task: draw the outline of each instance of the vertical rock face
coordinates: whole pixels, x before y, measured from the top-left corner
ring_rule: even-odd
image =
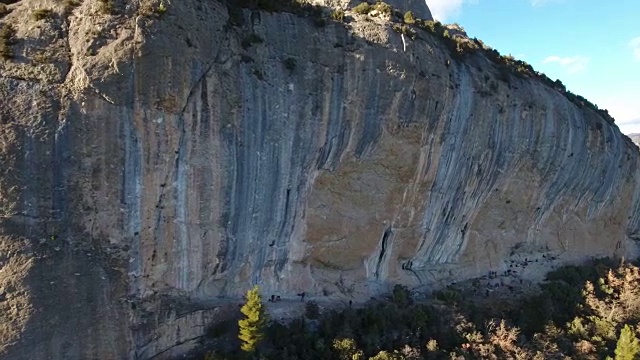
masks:
[[[0,354],[4,359],[170,358],[191,346],[211,320],[224,316],[216,307],[258,283],[265,293],[293,294],[300,292],[327,299],[366,298],[396,283],[429,287],[504,269],[512,258],[550,255],[564,262],[630,253],[639,235],[638,149],[616,127],[590,110],[581,109],[538,81],[501,76],[495,66],[479,54],[457,63],[438,39],[422,32],[415,41],[401,38],[386,25],[356,18],[349,29],[335,22],[318,29],[309,20],[285,13],[243,12],[244,26],[230,26],[227,8],[218,2],[179,1],[157,20],[137,14],[130,7],[108,21],[95,14],[90,1],[79,7],[63,26],[69,61],[59,81],[30,77],[19,62],[9,63],[0,72],[0,161],[0,251],[2,324]],[[107,34],[101,42],[91,38],[96,31]],[[28,38],[28,29],[18,28],[18,37]]]

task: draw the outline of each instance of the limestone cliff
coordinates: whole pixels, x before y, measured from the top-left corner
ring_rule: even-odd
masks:
[[[254,283],[266,293],[294,297],[300,290],[318,299],[368,298],[396,283],[425,288],[505,269],[512,258],[548,255],[565,262],[630,253],[639,234],[640,183],[638,150],[611,122],[588,108],[580,108],[541,81],[502,74],[496,65],[478,53],[458,62],[439,38],[420,30],[415,39],[394,32],[387,19],[354,14],[350,24],[329,21],[324,25],[290,13],[229,9],[221,2],[189,0],[149,3],[139,2],[24,0],[11,5],[1,23],[15,25],[11,46],[13,57],[0,63],[0,303],[0,357],[4,359],[160,359],[178,355],[193,345],[210,322],[226,315],[217,306],[239,296]],[[36,7],[51,9],[43,19],[33,15]]]

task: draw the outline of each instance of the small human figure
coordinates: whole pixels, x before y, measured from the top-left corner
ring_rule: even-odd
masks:
[[[349,307],[352,307],[352,300],[349,300]]]
[[[301,301],[304,302],[304,299],[306,294],[307,293],[303,292],[301,294]]]
[[[272,294],[270,300],[272,302],[276,301],[275,300],[275,296],[276,295]]]
[[[281,301],[281,297],[279,295],[276,297],[276,301]]]

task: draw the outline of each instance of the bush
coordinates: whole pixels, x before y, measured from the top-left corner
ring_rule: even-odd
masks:
[[[286,69],[290,71],[294,71],[296,67],[296,62],[294,58],[289,57],[283,61],[283,63]]]
[[[431,20],[427,21],[424,21],[419,24],[421,28],[422,28],[430,33],[435,34],[436,32],[436,23],[433,21],[429,21]]]
[[[264,72],[258,69],[255,69],[253,72],[254,76],[260,80],[263,81],[265,80],[265,76]]]
[[[163,3],[165,2],[161,2],[159,6],[156,9],[155,7],[155,11],[158,15],[162,15],[167,12],[166,11],[167,9],[165,4]]]
[[[79,0],[65,0],[64,3],[65,7],[69,8],[73,8],[78,7],[81,3],[81,1]]]
[[[416,20],[414,15],[412,11],[407,11],[404,15],[404,22],[407,24],[415,24]]]
[[[393,289],[392,295],[393,297],[393,302],[400,307],[406,307],[412,304],[412,300],[411,295],[407,287],[403,285],[396,284]]]
[[[0,28],[0,57],[6,60],[12,58],[13,55],[10,47],[13,43],[15,34],[15,30],[12,25],[7,24]]]
[[[53,15],[53,11],[49,9],[37,9],[32,12],[32,18],[37,21],[52,17]]]
[[[99,0],[99,8],[100,12],[106,15],[108,15],[113,14],[113,13],[115,9],[115,4],[114,0]]]
[[[392,14],[393,10],[393,8],[388,4],[384,2],[378,2],[373,8],[378,11],[382,14],[388,15]]]
[[[252,46],[254,44],[263,43],[264,41],[258,34],[252,33],[246,37],[241,41],[241,45],[245,50]]]
[[[331,12],[331,18],[337,21],[342,22],[344,21],[344,15],[345,17],[344,11],[340,9],[337,9]]]
[[[629,325],[625,325],[622,330],[615,350],[616,360],[632,360],[636,359],[640,353],[640,346],[639,342],[634,333],[632,329]]]
[[[392,26],[392,30],[400,34],[406,35],[407,36],[413,40],[415,40],[416,36],[416,35],[415,31],[406,25],[402,25],[394,23]]]
[[[244,23],[244,16],[242,8],[237,6],[232,6],[228,8],[229,17],[228,21],[229,25],[234,26],[242,26]]]
[[[360,14],[366,15],[367,14],[372,10],[371,6],[366,2],[362,2],[354,8],[353,9],[354,12]]]
[[[6,6],[5,4],[1,3],[0,4],[0,18],[1,18],[10,13],[10,11]]]
[[[320,314],[319,307],[317,303],[313,301],[310,301],[305,304],[305,316],[309,319],[313,320],[318,319],[318,318]]]
[[[349,338],[339,339],[334,340],[333,344],[333,348],[336,352],[339,359],[344,360],[364,360],[364,355],[362,351],[363,350],[359,350],[354,340]]]

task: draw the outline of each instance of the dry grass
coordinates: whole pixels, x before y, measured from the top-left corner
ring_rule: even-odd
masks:
[[[43,20],[49,18],[53,16],[54,12],[50,9],[40,8],[42,9],[37,9],[32,12],[31,16],[34,20],[38,21]]]

